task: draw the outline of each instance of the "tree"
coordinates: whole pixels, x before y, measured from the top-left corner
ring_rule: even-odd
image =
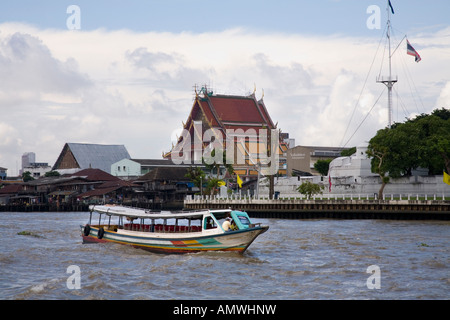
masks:
[[[216,194],[219,189],[221,182],[222,184],[222,179],[220,179],[221,169],[225,168],[227,172],[231,175],[234,173],[234,169],[232,165],[227,163],[227,158],[225,150],[215,149],[210,153],[210,157],[204,158],[202,159],[203,163],[210,172],[211,175],[215,173],[217,175],[214,177],[210,176],[207,180],[206,192],[212,195]],[[217,150],[217,156],[215,155]],[[220,161],[216,161],[217,158]]]
[[[372,158],[371,163],[372,172],[377,173],[380,177],[382,184],[379,190],[378,196],[381,200],[386,184],[390,181],[390,177],[395,178],[412,174],[412,170],[418,167],[420,162],[420,156],[419,133],[416,127],[400,123],[396,123],[390,128],[381,129],[377,132],[376,136],[371,139],[368,146],[367,155]]]
[[[379,191],[379,198],[381,198],[385,187],[388,182],[390,176],[394,178],[411,175],[413,170],[419,167],[428,168],[430,174],[442,174],[443,170],[450,171],[450,111],[443,109],[437,109],[430,115],[424,114],[420,115],[413,119],[409,119],[404,123],[395,123],[392,127],[379,130],[375,136],[370,140],[367,153],[371,159],[372,172],[378,173],[382,181],[382,185]]]
[[[212,177],[207,180],[206,190],[205,188],[205,193],[212,195],[216,194],[217,193],[219,189],[220,183],[222,180],[218,178]]]
[[[220,174],[221,168],[225,168],[226,170],[230,175],[234,173],[234,169],[232,165],[227,163],[227,161],[226,150],[214,149],[211,153],[211,157],[202,159],[203,163],[206,167],[206,168],[210,170],[211,174],[216,173],[216,177],[219,178]],[[211,160],[216,158],[216,150],[217,150],[217,157],[222,160],[218,162]]]
[[[341,155],[343,157],[347,157],[353,155],[356,151],[356,147],[353,147],[349,149],[342,150]]]
[[[421,134],[421,142],[420,146],[422,151],[422,156],[420,159],[420,166],[429,169],[429,174],[442,174],[443,169],[444,170],[449,173],[450,167],[450,110],[444,109],[435,109],[430,116],[423,116],[411,123],[419,127]]]
[[[23,173],[22,176],[23,181],[26,182],[34,180],[36,180],[31,176],[31,172],[27,171]]]
[[[60,173],[57,171],[50,171],[45,173],[45,177],[60,176]]]
[[[297,191],[305,195],[309,198],[313,195],[316,194],[322,194],[322,192],[323,186],[320,186],[309,181],[304,181],[297,189]]]
[[[388,154],[388,148],[380,144],[373,140],[377,137],[383,136],[385,133],[380,130],[375,137],[370,140],[369,146],[366,152],[369,157],[372,157],[371,164],[371,171],[378,174],[382,182],[381,186],[378,193],[378,198],[381,199],[383,194],[384,189],[386,185],[389,181],[389,177],[386,172],[388,172],[386,162],[384,161]]]
[[[202,192],[202,185],[205,181],[206,174],[205,173],[200,167],[191,167],[187,169],[187,174],[186,172],[185,177],[190,179],[194,184],[197,187],[201,190],[201,194]]]
[[[324,160],[317,160],[315,164],[314,165],[314,169],[320,173],[320,175],[325,176],[329,175],[328,174],[330,162],[333,160],[331,159],[326,159]]]

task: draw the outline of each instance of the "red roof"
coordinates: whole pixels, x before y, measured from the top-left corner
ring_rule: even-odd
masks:
[[[121,187],[111,187],[109,188],[104,188],[91,190],[86,192],[79,195],[77,196],[80,198],[88,198],[94,196],[102,196],[115,191]]]
[[[210,96],[210,102],[216,113],[219,117],[222,122],[230,121],[234,122],[266,123],[266,122],[262,117],[256,101],[252,98],[243,97],[225,96]]]
[[[202,130],[203,132],[210,127],[221,129],[224,133],[226,129],[242,129],[244,132],[250,129],[257,131],[262,128],[271,129],[276,129],[266,108],[262,99],[257,101],[254,94],[248,96],[220,95],[206,94],[203,96],[197,96],[187,120],[184,128],[188,130],[193,138],[194,136],[194,121],[203,121]],[[189,141],[185,141],[180,137],[178,143],[190,143]],[[170,152],[163,156],[170,157]]]
[[[2,188],[0,188],[0,194],[15,194],[23,190],[23,186],[18,184],[8,184],[10,185],[6,185]]]
[[[119,179],[117,180],[111,181],[107,181],[97,187],[98,189],[102,188],[106,188],[119,187],[117,188],[124,187],[135,187],[139,186],[130,181],[127,181]]]
[[[203,98],[197,97],[186,124],[187,128],[191,127],[191,122],[195,119],[199,119],[206,120],[209,126],[223,128],[240,127],[245,130],[250,127],[257,128],[265,127],[271,129],[275,127],[262,100],[257,101],[254,95],[246,96],[216,95],[211,95]],[[204,116],[200,117],[199,111]]]

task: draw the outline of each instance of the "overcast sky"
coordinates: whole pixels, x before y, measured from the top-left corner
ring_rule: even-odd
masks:
[[[264,94],[264,101],[273,120],[283,132],[288,132],[298,145],[341,146],[355,146],[369,140],[380,129],[387,125],[387,94],[384,85],[375,82],[377,75],[387,76],[385,29],[387,14],[387,0],[250,1],[152,0],[105,1],[17,0],[0,3],[0,167],[7,167],[9,176],[16,175],[21,166],[21,155],[26,152],[36,152],[36,162],[46,162],[53,165],[66,142],[124,144],[133,158],[160,158],[163,151],[169,151],[175,134],[186,120],[193,104],[194,85],[208,84],[216,93],[246,95],[256,90],[258,100]],[[393,115],[395,122],[450,105],[450,0],[391,0],[395,13],[391,18],[393,30],[391,35],[393,75],[397,75],[399,81],[394,87]],[[418,64],[406,52],[405,36],[423,58]],[[373,6],[380,7],[380,23],[378,29],[376,11]],[[70,5],[78,5],[79,12],[73,11]]]

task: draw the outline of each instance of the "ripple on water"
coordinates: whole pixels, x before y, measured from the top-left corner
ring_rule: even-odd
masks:
[[[6,216],[0,213],[1,242],[0,263],[2,274],[0,282],[0,298],[5,299],[284,299],[449,299],[449,278],[450,224],[442,222],[377,221],[367,220],[292,220],[254,219],[270,225],[269,231],[260,236],[243,255],[226,252],[195,253],[182,255],[169,255],[155,254],[125,246],[112,244],[82,244],[78,225],[86,223],[87,215],[78,213],[11,213]],[[69,290],[66,285],[68,265],[79,265],[81,272],[81,290]],[[368,276],[367,267],[374,264],[381,268],[381,290],[368,290],[366,284]],[[24,229],[43,236],[39,238],[16,235]]]

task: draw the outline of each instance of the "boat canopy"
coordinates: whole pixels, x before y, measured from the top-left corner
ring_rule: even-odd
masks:
[[[222,213],[226,214],[231,212],[231,209],[219,210],[186,211],[184,212],[174,212],[166,211],[156,212],[143,209],[128,207],[109,205],[93,205],[89,207],[91,212],[97,212],[100,214],[105,214],[109,216],[120,216],[132,218],[151,219],[159,219],[182,218],[202,218],[205,214],[214,213],[212,214]]]

